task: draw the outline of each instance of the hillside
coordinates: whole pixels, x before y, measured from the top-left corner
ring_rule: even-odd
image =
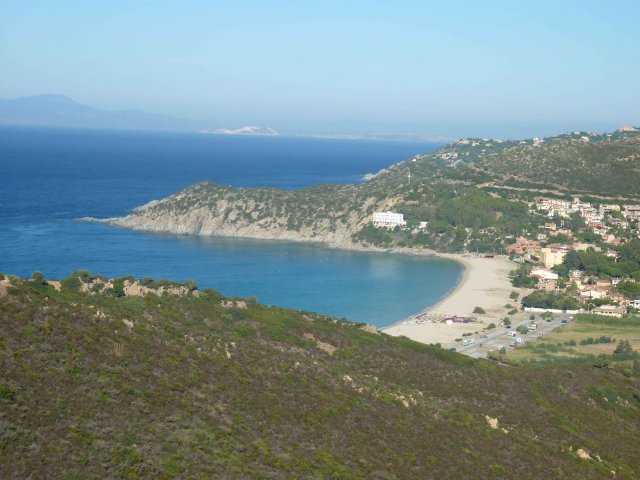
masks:
[[[567,364],[557,367],[503,367],[404,339],[371,332],[358,325],[310,313],[267,307],[250,300],[226,298],[211,289],[203,292],[164,281],[107,280],[81,272],[57,284],[35,275],[35,280],[0,279],[0,477],[4,478],[338,478],[342,479],[485,478],[537,479],[542,478],[638,478],[640,471],[637,443],[640,435],[640,378],[637,371]],[[168,288],[161,296],[149,290]]]
[[[562,196],[573,194],[632,201],[640,196],[640,131],[630,127],[622,131],[603,135],[573,133],[550,138],[507,142],[472,139],[457,142],[428,155],[419,155],[368,177],[366,183],[354,185],[326,185],[291,191],[261,188],[245,189],[222,186],[207,182],[196,184],[165,199],[140,207],[126,217],[102,220],[117,226],[141,230],[182,234],[235,236],[321,242],[341,247],[359,244],[364,246],[425,248],[446,251],[472,250],[502,252],[508,243],[506,239],[535,230],[545,221],[529,212],[526,201],[536,195],[547,194]],[[403,213],[410,231],[387,231],[371,227],[372,213],[390,209]],[[421,230],[415,229],[422,221],[429,225]]]
[[[504,142],[488,139],[466,139],[446,147],[433,155],[452,168],[452,178],[468,170],[482,173],[486,179],[499,186],[524,187],[564,191],[574,194],[637,197],[640,193],[638,186],[640,179],[640,131],[630,126],[609,134],[599,134],[583,132],[572,132],[549,138]]]

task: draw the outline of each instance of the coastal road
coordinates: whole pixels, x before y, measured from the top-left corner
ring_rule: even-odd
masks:
[[[476,358],[486,358],[490,351],[498,351],[502,346],[508,350],[512,348],[518,348],[517,346],[513,347],[509,345],[515,343],[515,338],[507,335],[507,331],[515,331],[518,326],[522,325],[526,326],[532,322],[530,319],[531,312],[521,312],[512,317],[512,325],[510,329],[506,329],[502,327],[498,327],[494,330],[485,331],[480,337],[469,337],[475,338],[476,343],[466,346],[460,345],[456,347],[457,352]],[[524,344],[534,339],[542,337],[554,329],[562,325],[562,321],[571,322],[571,316],[567,314],[556,314],[548,321],[542,318],[536,313],[534,323],[536,323],[538,328],[525,334],[516,333],[518,337],[522,337]]]

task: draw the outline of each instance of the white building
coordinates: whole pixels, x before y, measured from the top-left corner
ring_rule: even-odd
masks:
[[[530,275],[534,277],[537,277],[543,280],[558,280],[559,276],[555,273],[547,270],[541,269],[532,269]]]
[[[373,223],[375,227],[394,228],[397,226],[405,226],[406,224],[403,214],[391,212],[387,211],[388,212],[373,212]]]

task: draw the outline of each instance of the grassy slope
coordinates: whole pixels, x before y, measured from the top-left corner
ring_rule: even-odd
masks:
[[[544,368],[504,367],[485,361],[478,361],[406,340],[365,332],[358,326],[311,314],[248,303],[248,308],[224,308],[219,295],[211,291],[198,297],[157,296],[116,298],[101,294],[92,296],[21,282],[0,300],[0,477],[5,478],[354,478],[537,478],[611,478],[611,469],[617,472],[616,478],[639,478],[640,466],[637,447],[640,436],[640,379],[629,374],[577,365]],[[599,455],[603,461],[579,459],[574,452],[578,447]],[[509,433],[489,428],[484,416],[496,417]],[[338,348],[332,356],[316,346],[317,339]]]

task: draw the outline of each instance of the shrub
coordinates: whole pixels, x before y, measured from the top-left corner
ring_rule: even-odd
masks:
[[[628,340],[620,340],[615,350],[614,349],[614,354],[620,355],[625,354],[631,353],[634,351],[633,350]]]
[[[517,300],[519,296],[519,293],[515,291],[512,291],[509,296],[509,298],[513,300]]]
[[[32,273],[32,279],[35,285],[42,286],[47,285],[46,279],[45,278],[42,272],[37,271]]]
[[[8,386],[2,383],[0,383],[0,400],[3,400],[9,402],[14,402],[15,400],[15,392]]]
[[[494,329],[496,328],[496,324],[495,323],[491,323],[485,328],[490,329]]]
[[[123,297],[125,296],[124,287],[124,278],[113,279],[113,287],[111,290],[112,295],[116,297]]]
[[[473,313],[478,314],[486,314],[486,311],[482,307],[476,306],[473,311]]]
[[[61,281],[61,286],[62,290],[67,291],[78,291],[80,288],[82,283],[78,276],[72,274]]]

